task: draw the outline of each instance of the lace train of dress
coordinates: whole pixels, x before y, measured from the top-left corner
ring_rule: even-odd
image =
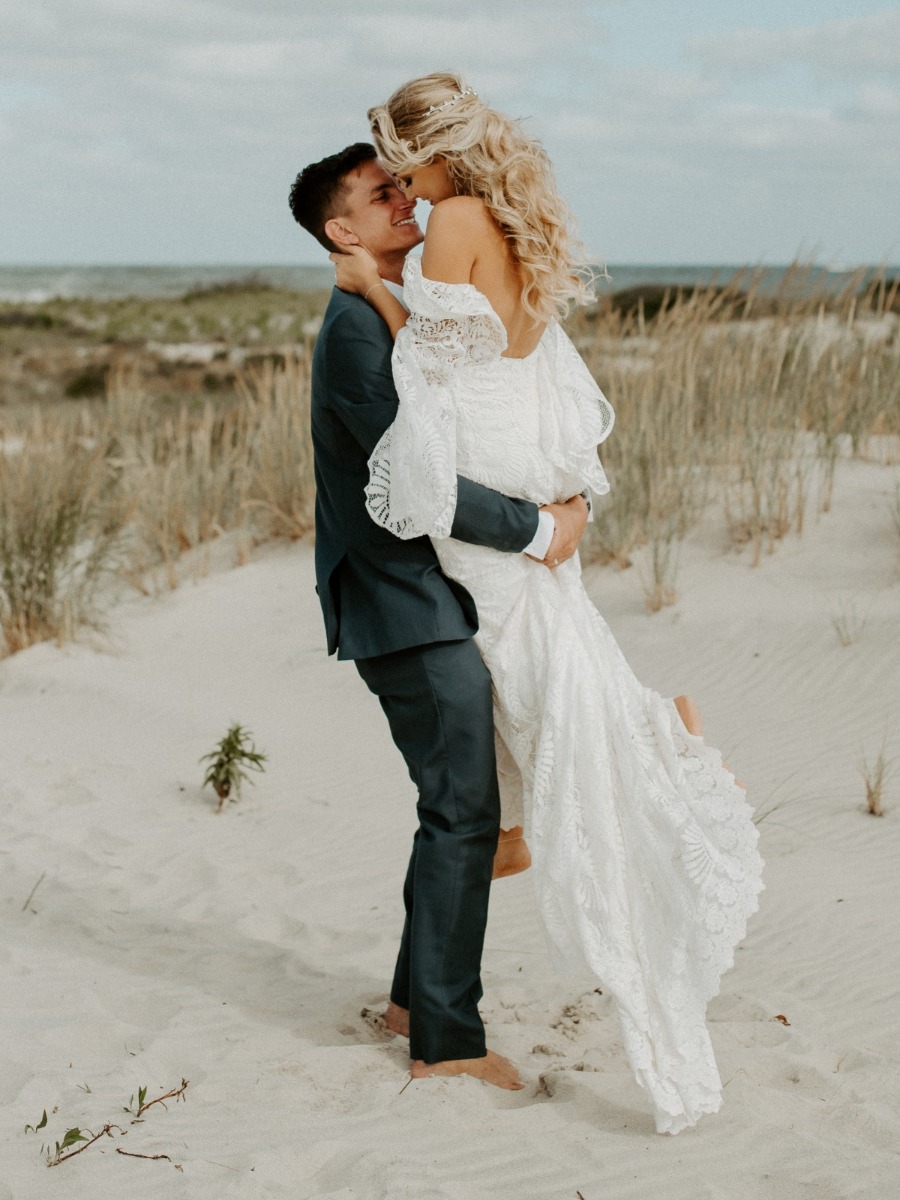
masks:
[[[640,684],[582,585],[577,557],[552,572],[522,555],[504,554],[450,539],[457,472],[503,492],[547,503],[588,487],[608,491],[595,449],[612,427],[612,411],[559,326],[549,326],[538,348],[524,360],[502,358],[506,333],[484,297],[470,285],[441,285],[422,278],[417,260],[409,261],[405,296],[412,315],[395,348],[394,369],[401,401],[397,419],[372,456],[369,507],[374,518],[403,537],[431,533],[444,570],[470,590],[479,611],[478,644],[493,678],[504,827],[524,821],[529,830],[537,908],[556,969],[567,975],[594,974],[615,1000],[629,1061],[652,1101],[658,1131],[676,1133],[721,1106],[721,1084],[706,1024],[706,1009],[758,903],[762,866],[749,804],[717,752],[687,732],[673,704]]]

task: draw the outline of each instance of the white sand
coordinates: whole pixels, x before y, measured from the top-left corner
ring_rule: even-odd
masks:
[[[529,1087],[510,1095],[467,1080],[419,1081],[406,1088],[406,1043],[370,1028],[359,1010],[384,1002],[400,925],[400,887],[414,819],[414,793],[378,708],[351,666],[326,659],[308,546],[265,551],[247,567],[208,576],[160,598],[120,604],[107,643],[38,647],[0,663],[0,877],[3,1044],[0,1053],[0,1200],[56,1197],[337,1200],[597,1200],[841,1200],[900,1196],[900,766],[888,786],[884,819],[865,815],[858,759],[900,752],[900,545],[888,511],[896,470],[851,462],[840,467],[834,509],[754,571],[741,556],[722,557],[710,532],[684,550],[677,607],[647,618],[634,572],[590,571],[589,586],[642,679],[665,692],[692,691],[716,740],[762,809],[780,805],[761,824],[767,892],[709,1017],[726,1090],[723,1111],[675,1139],[654,1135],[648,1105],[623,1059],[616,1021],[591,982],[555,979],[536,928],[528,875],[496,884],[484,966],[490,1043],[522,1065]],[[236,719],[249,726],[270,764],[239,802],[216,816],[197,761]],[[113,1120],[130,1131],[48,1172],[38,1154],[41,1135],[22,1132],[47,1107],[51,1141],[75,1124],[96,1129]],[[134,1127],[121,1108],[142,1084],[152,1098],[188,1078],[186,1102],[154,1109]],[[841,647],[830,619],[850,600],[866,622],[858,642]],[[183,1167],[117,1156],[114,1147],[169,1156]]]

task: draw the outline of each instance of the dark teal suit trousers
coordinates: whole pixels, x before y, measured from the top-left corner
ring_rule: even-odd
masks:
[[[485,1056],[484,1028],[476,1006],[482,995],[480,968],[494,856],[499,834],[500,806],[496,769],[490,676],[472,639],[415,647],[355,662],[360,676],[378,698],[387,717],[394,742],[401,751],[419,794],[417,807],[419,820],[404,888],[405,922],[390,999],[410,1012],[410,1055],[427,1063]]]

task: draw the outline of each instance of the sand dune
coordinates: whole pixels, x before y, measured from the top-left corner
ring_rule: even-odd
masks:
[[[647,618],[634,572],[588,571],[589,586],[642,679],[666,693],[689,689],[701,702],[709,738],[721,745],[760,809],[767,892],[709,1014],[726,1093],[723,1111],[675,1139],[659,1138],[622,1053],[616,1021],[594,981],[554,978],[536,925],[528,875],[497,884],[487,936],[484,1009],[491,1044],[521,1064],[529,1087],[511,1095],[465,1080],[406,1081],[406,1046],[360,1012],[383,1004],[399,928],[400,884],[414,822],[412,789],[377,707],[349,665],[326,660],[308,547],[268,550],[243,569],[214,573],[171,594],[119,604],[106,642],[37,647],[0,663],[0,895],[3,916],[0,1200],[45,1197],[339,1200],[640,1200],[882,1200],[900,1193],[900,1040],[900,792],[889,783],[882,820],[864,814],[859,757],[900,753],[900,547],[887,510],[897,471],[854,462],[841,465],[833,511],[752,571],[743,558],[721,556],[714,531],[702,531],[684,548],[677,606]],[[266,772],[218,817],[197,761],[236,719],[249,727],[269,759]],[[70,1127],[118,1122],[129,1131],[48,1172],[39,1155],[40,1136],[22,1131],[47,1108],[51,1141]],[[185,1102],[156,1107],[136,1126],[121,1109],[143,1084],[152,1098],[184,1079],[190,1080]],[[842,647],[831,618],[848,601],[865,620],[858,641]],[[122,1158],[116,1146],[180,1163]]]

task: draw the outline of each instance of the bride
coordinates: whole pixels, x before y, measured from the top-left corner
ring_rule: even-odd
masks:
[[[676,1133],[721,1106],[721,1084],[704,1015],[762,890],[756,832],[743,791],[715,751],[704,743],[690,702],[666,700],[639,683],[582,585],[578,559],[544,563],[451,539],[457,474],[543,506],[587,489],[600,495],[610,490],[596,451],[613,427],[613,412],[558,322],[570,303],[588,300],[587,288],[576,272],[567,211],[557,192],[547,156],[514,122],[487,106],[457,74],[438,73],[411,81],[368,114],[379,155],[409,196],[432,204],[422,259],[407,260],[402,305],[381,282],[373,258],[359,246],[335,256],[338,287],[364,295],[396,335],[392,367],[400,402],[397,417],[372,454],[366,506],[375,521],[401,538],[431,535],[444,572],[462,582],[476,602],[481,628],[475,639],[492,676],[504,829],[511,840],[528,828],[539,916],[558,971],[596,977],[615,1000],[626,1050],[637,1079],[648,1090],[659,1132]],[[524,867],[523,846],[506,841],[498,874]]]

